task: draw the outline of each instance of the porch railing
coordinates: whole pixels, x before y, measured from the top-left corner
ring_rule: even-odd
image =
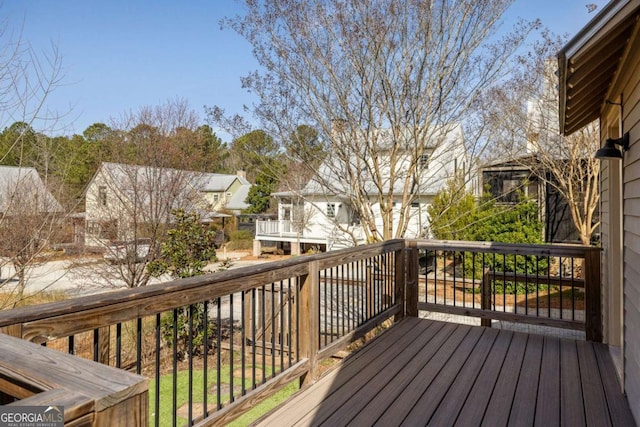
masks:
[[[408,280],[416,285],[417,295],[410,298],[417,301],[417,308],[421,310],[482,318],[481,324],[489,327],[494,320],[584,331],[587,339],[593,341],[602,341],[602,324],[600,304],[600,248],[575,245],[537,245],[473,242],[433,241],[408,241],[412,262]]]
[[[279,237],[290,236],[296,236],[296,231],[293,226],[293,222],[290,220],[257,220],[256,223],[256,236],[275,236]]]
[[[341,350],[385,321],[402,312],[397,283],[404,283],[401,255],[405,241],[396,240],[338,252],[300,257],[140,288],[102,294],[38,306],[0,312],[0,328],[6,333],[98,362],[137,373],[149,377],[149,420],[151,425],[208,424],[228,422],[298,379],[304,384],[314,381],[318,374],[319,361]]]
[[[307,385],[318,377],[322,361],[391,320],[407,316],[417,316],[424,310],[479,317],[486,323],[490,318],[571,328],[585,328],[587,339],[600,340],[598,249],[579,247],[512,245],[404,240],[394,240],[328,253],[305,256],[151,286],[0,312],[0,331],[149,378],[149,420],[151,425],[227,423],[290,384]],[[525,283],[525,290],[519,293],[510,287]],[[557,311],[550,305],[562,300]]]

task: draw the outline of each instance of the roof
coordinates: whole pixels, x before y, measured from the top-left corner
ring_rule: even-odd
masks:
[[[224,208],[234,210],[241,210],[250,207],[244,202],[252,185],[243,176],[212,173],[208,173],[147,166],[103,162],[100,169],[113,179],[115,183],[126,185],[130,183],[134,175],[136,180],[140,179],[140,185],[144,185],[146,179],[151,180],[159,184],[177,179],[188,181],[189,186],[184,186],[176,200],[182,202],[192,198],[191,191],[195,190],[199,192],[226,192],[236,180],[242,184]],[[133,198],[133,194],[126,188],[119,188],[123,195]]]
[[[251,185],[249,184],[243,184],[230,199],[226,202],[225,207],[226,209],[234,211],[238,211],[243,210],[249,208],[249,204],[245,202],[247,198]]]
[[[486,163],[480,166],[481,171],[495,170],[508,169],[530,169],[532,165],[538,164],[538,156],[535,154],[525,154],[525,155],[513,157],[508,160],[501,160],[493,162]]]
[[[0,166],[0,212],[7,212],[10,202],[17,200],[23,205],[26,201],[26,197],[31,196],[35,196],[34,200],[38,205],[38,212],[62,212],[63,208],[47,188],[36,170],[31,167]]]
[[[612,84],[619,71],[619,67],[627,52],[630,38],[637,29],[640,12],[640,0],[614,0],[609,3],[558,53],[559,83],[560,132],[565,135],[569,135],[599,118],[602,106],[608,101]]]
[[[420,183],[416,192],[420,195],[434,195],[443,187],[453,171],[454,161],[459,155],[461,159],[466,156],[461,125],[452,125],[430,139],[430,143],[426,148],[431,151],[429,157],[429,167],[420,176]],[[326,196],[330,194],[347,196],[352,193],[351,182],[344,177],[357,168],[353,164],[348,167],[344,166],[334,157],[330,157],[319,167],[315,176],[311,179],[299,194],[303,196],[321,195]],[[368,195],[377,195],[380,190],[374,179],[365,177],[368,169],[364,168],[361,172],[359,178],[363,186],[364,193]],[[398,162],[397,169],[395,173],[396,179],[393,185],[393,193],[400,195],[405,191],[403,174],[406,163]],[[379,131],[383,135],[382,148],[388,142],[390,133],[386,130]],[[280,192],[271,194],[277,197],[289,197],[293,192]],[[387,193],[390,183],[383,180],[383,192]],[[411,144],[408,138],[406,143]]]
[[[244,177],[236,175],[232,175],[213,173],[207,173],[203,175],[202,190],[208,192],[225,192],[237,179],[243,185],[251,185]]]
[[[251,185],[243,176],[235,175],[190,171],[167,168],[163,168],[148,166],[103,162],[101,168],[110,175],[116,177],[136,171],[146,171],[147,173],[159,171],[165,172],[169,174],[184,174],[185,178],[190,180],[193,187],[205,192],[224,192],[237,180],[243,185]]]

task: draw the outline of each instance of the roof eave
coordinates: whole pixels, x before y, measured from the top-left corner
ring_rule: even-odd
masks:
[[[561,134],[567,135],[572,133],[598,118],[609,91],[611,82],[603,80],[599,90],[593,90],[591,81],[582,81],[586,74],[590,76],[597,72],[592,66],[594,59],[588,57],[613,41],[617,42],[620,38],[624,39],[635,23],[633,17],[637,14],[640,7],[640,0],[611,1],[558,52],[559,102],[559,125]],[[596,55],[596,59],[599,63],[621,59],[617,56],[620,52],[607,50],[605,59],[600,55]],[[572,104],[570,90],[582,91],[579,97],[574,94],[574,100]],[[606,72],[602,74],[611,79],[615,73]],[[590,91],[585,95],[584,90]]]

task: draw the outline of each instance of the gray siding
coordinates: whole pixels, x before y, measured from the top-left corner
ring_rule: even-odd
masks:
[[[638,40],[630,50],[631,54],[624,65],[624,74],[620,76],[620,81],[624,83],[621,89],[623,97],[623,114],[624,132],[630,132],[631,149],[624,156],[623,180],[624,216],[623,226],[624,250],[623,270],[624,278],[624,320],[625,328],[624,332],[625,342],[624,352],[625,360],[625,388],[629,402],[636,420],[640,420],[640,52],[638,52]]]
[[[601,268],[601,275],[603,288],[602,297],[602,307],[603,313],[606,313],[606,307],[608,307],[608,293],[604,290],[610,286],[609,281],[609,257],[610,238],[609,233],[610,213],[609,173],[608,162],[601,162],[600,179],[600,218],[601,222],[600,229],[600,233],[601,245],[603,249],[601,256],[602,263]],[[608,332],[609,324],[606,314],[603,318],[603,331],[605,331],[605,337]]]

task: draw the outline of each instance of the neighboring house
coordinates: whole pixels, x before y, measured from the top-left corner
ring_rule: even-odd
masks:
[[[228,215],[219,211],[237,213],[249,206],[244,201],[250,185],[243,176],[203,173],[173,169],[111,163],[102,163],[98,170],[88,185],[85,192],[85,245],[89,247],[103,247],[111,241],[124,241],[143,236],[145,224],[168,223],[171,219],[171,210],[179,208],[198,212],[204,222]]]
[[[572,219],[567,201],[550,182],[553,178],[553,174],[547,170],[544,181],[539,178],[542,172],[537,170],[534,172],[533,168],[539,168],[539,163],[534,153],[517,159],[485,165],[480,170],[483,192],[488,192],[495,201],[500,204],[516,204],[524,198],[528,198],[537,202],[539,209],[539,216],[544,228],[542,239],[546,242],[579,242],[580,238]]]
[[[237,214],[250,206],[245,202],[251,186],[243,171],[238,171],[238,175],[228,175],[217,173],[209,173],[203,174],[202,181],[202,187],[200,190],[204,195],[212,210],[217,211],[230,211]]]
[[[0,166],[0,213],[4,215],[17,215],[38,214],[63,213],[63,208],[47,188],[36,170],[30,167]]]
[[[0,255],[11,259],[21,281],[24,277],[23,274],[25,270],[17,265],[24,266],[29,258],[33,257],[61,236],[59,232],[63,211],[62,207],[48,189],[34,168],[0,166],[0,222],[2,237],[0,244]]]
[[[600,174],[601,205],[602,285],[603,302],[602,307],[604,340],[609,346],[636,422],[640,424],[640,29],[640,0],[621,0],[610,2],[559,52],[560,104],[560,132],[569,135],[594,120],[599,120],[602,144],[609,139],[609,153],[618,154],[617,159],[603,159]],[[623,146],[628,137],[628,149],[617,150]]]
[[[335,158],[326,161],[335,163],[330,166],[326,163],[320,166],[317,173],[300,192],[280,192],[271,194],[277,201],[277,220],[257,221],[254,248],[254,253],[259,254],[262,245],[274,245],[293,254],[303,253],[309,250],[328,251],[365,243],[365,235],[362,224],[347,195],[352,192],[348,186],[349,182],[342,182],[336,175]],[[445,186],[447,179],[452,178],[458,170],[466,170],[466,154],[461,127],[456,125],[446,133],[434,139],[433,145],[426,148],[425,153],[420,160],[420,175],[414,201],[411,206],[410,221],[405,237],[412,238],[424,236],[428,229],[429,222],[427,209],[437,192]],[[371,209],[380,219],[377,225],[382,228],[377,190],[374,181],[365,182]],[[394,205],[398,207],[393,216],[398,219],[403,193],[400,179],[393,190],[395,200]],[[409,160],[408,154],[404,162],[399,162],[397,174],[401,176]],[[385,164],[384,160],[380,159],[380,164]]]

